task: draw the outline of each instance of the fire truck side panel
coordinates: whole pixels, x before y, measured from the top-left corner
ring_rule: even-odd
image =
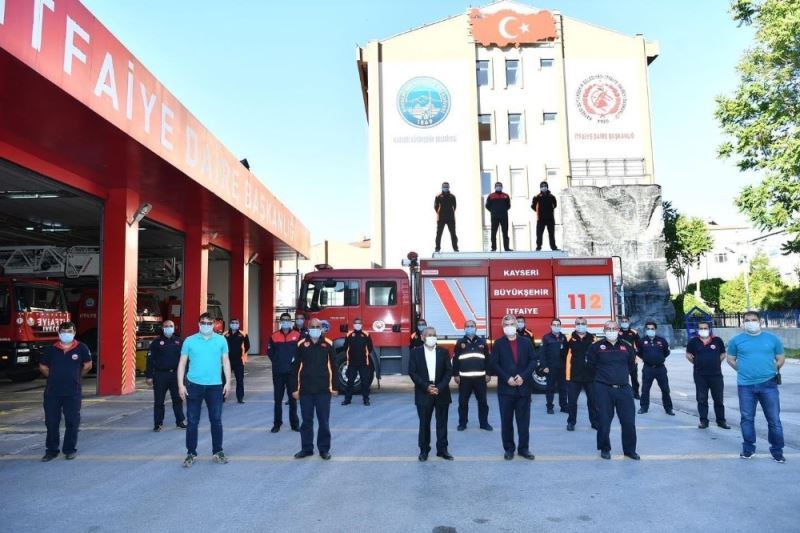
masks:
[[[466,320],[475,320],[478,335],[486,335],[487,316],[487,278],[483,277],[429,277],[423,278],[422,303],[422,311],[428,325],[436,328],[438,338],[457,339],[464,335],[463,325]]]

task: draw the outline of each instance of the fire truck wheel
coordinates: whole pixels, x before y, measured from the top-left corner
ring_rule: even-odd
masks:
[[[338,391],[342,393],[346,392],[347,380],[346,372],[347,370],[347,365],[343,354],[342,357],[336,359],[336,375],[335,384]],[[360,376],[357,374],[355,379],[354,388],[354,393],[359,393],[361,385]],[[369,382],[370,380],[370,387],[374,381],[374,372],[370,372]]]
[[[27,382],[32,381],[36,379],[41,375],[38,369],[34,369],[32,370],[27,370],[8,372],[7,375],[9,379],[13,382]]]

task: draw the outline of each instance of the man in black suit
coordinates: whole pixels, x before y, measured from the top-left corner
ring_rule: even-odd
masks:
[[[430,423],[435,410],[436,416],[437,456],[447,460],[453,460],[453,456],[448,452],[447,429],[448,415],[451,398],[449,383],[452,376],[452,367],[449,355],[446,349],[437,347],[436,330],[428,326],[422,333],[423,345],[412,349],[409,362],[409,375],[415,385],[415,403],[420,421],[418,441],[420,450],[419,461],[427,461],[430,448]]]
[[[504,457],[507,461],[513,459],[515,450],[524,458],[531,460],[535,458],[529,448],[529,434],[531,399],[532,390],[531,385],[533,371],[547,372],[547,368],[539,369],[539,358],[530,340],[517,334],[516,318],[512,315],[506,315],[502,322],[504,335],[494,343],[491,356],[491,364],[498,379],[498,396],[502,427],[502,439],[505,452]],[[516,417],[519,445],[515,445],[513,424]]]

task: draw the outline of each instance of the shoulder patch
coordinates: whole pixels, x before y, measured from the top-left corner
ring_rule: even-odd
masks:
[[[601,344],[600,347],[601,350],[606,350],[607,348],[608,347],[604,344]]]

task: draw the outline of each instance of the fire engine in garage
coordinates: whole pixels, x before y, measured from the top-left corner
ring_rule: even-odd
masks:
[[[526,327],[532,330],[537,340],[547,333],[553,316],[560,318],[568,330],[576,317],[587,317],[590,332],[602,332],[603,323],[617,316],[617,295],[623,304],[620,258],[602,257],[572,258],[562,252],[460,253],[442,253],[422,260],[412,251],[404,264],[410,272],[400,269],[334,269],[326,265],[317,265],[317,270],[304,276],[298,297],[297,310],[306,312],[310,317],[328,321],[330,328],[326,335],[336,347],[337,385],[341,390],[346,386],[346,359],[342,350],[345,338],[354,318],[360,317],[373,342],[375,350],[372,355],[374,375],[408,373],[409,338],[419,317],[424,317],[428,325],[435,328],[441,344],[452,346],[463,334],[463,323],[469,319],[476,321],[478,335],[485,336],[491,342],[502,335],[501,318],[507,314],[526,317]]]
[[[11,380],[17,382],[34,380],[39,376],[38,363],[44,347],[58,341],[58,325],[70,318],[61,284],[55,281],[42,280],[27,278],[0,277],[0,373],[4,373]]]

